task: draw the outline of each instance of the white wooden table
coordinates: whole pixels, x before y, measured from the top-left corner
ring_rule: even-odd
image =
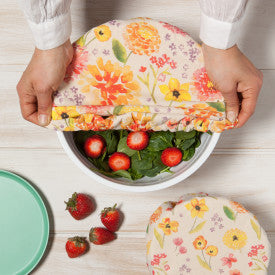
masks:
[[[183,182],[166,190],[142,194],[135,194],[116,191],[101,185],[88,177],[72,163],[61,147],[55,133],[28,123],[21,118],[15,87],[32,54],[33,47],[31,35],[24,18],[15,0],[1,0],[0,7],[0,168],[15,172],[32,182],[45,195],[51,223],[50,240],[45,256],[33,273],[38,274],[146,274],[144,233],[149,215],[163,201],[177,198],[180,194],[200,191],[230,197],[246,205],[258,218],[267,231],[271,242],[275,247],[275,179],[274,175],[275,163],[275,90],[275,4],[274,0],[251,0],[247,12],[239,46],[244,52],[264,74],[264,85],[259,101],[256,113],[243,129],[233,130],[223,134],[214,152],[205,164],[193,175]],[[135,0],[107,0],[95,1],[75,0],[72,5],[73,25],[72,41],[92,27],[112,19],[124,19],[134,17],[145,16],[169,22],[183,28],[191,34],[194,38],[198,38],[199,28],[199,7],[196,0]],[[87,236],[89,228],[100,224],[98,213],[103,207],[112,205],[118,203],[125,215],[124,223],[119,232],[117,240],[105,246],[91,246],[89,253],[78,259],[69,259],[65,253],[64,246],[66,238],[78,234]],[[83,221],[75,221],[65,211],[64,201],[75,191],[90,193],[97,201],[97,212]],[[275,252],[273,252],[273,261],[268,274],[275,274]],[[215,173],[213,167],[220,167]]]

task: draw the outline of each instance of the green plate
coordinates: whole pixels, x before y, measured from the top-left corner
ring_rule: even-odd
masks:
[[[49,233],[49,222],[46,208],[41,198],[37,192],[27,181],[12,173],[0,170],[0,236],[1,240],[0,251],[0,275],[27,274],[35,267],[42,257],[47,245]]]

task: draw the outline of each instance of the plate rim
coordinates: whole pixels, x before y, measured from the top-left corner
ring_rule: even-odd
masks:
[[[5,170],[0,169],[0,178],[4,176],[14,181],[22,186],[31,194],[38,204],[40,210],[42,214],[42,216],[44,223],[44,228],[45,232],[41,242],[41,244],[37,252],[26,266],[21,268],[20,270],[16,271],[16,274],[20,275],[21,274],[27,274],[33,270],[38,264],[42,258],[46,250],[48,244],[49,236],[49,218],[47,209],[44,202],[42,198],[36,189],[26,180],[22,177],[12,172]]]

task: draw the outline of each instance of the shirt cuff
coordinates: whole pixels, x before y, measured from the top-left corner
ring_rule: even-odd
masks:
[[[201,15],[200,38],[206,45],[216,48],[221,49],[228,49],[236,44],[239,36],[241,21],[241,19],[237,21],[233,22],[227,22],[218,20],[208,16],[202,12]]]
[[[66,42],[69,38],[71,34],[72,28],[70,11],[68,13],[60,15],[47,21],[37,24],[29,20],[28,21],[30,27],[34,38],[35,44],[38,49],[45,50],[55,48],[61,45]]]

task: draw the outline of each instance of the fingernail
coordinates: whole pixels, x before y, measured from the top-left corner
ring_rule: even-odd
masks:
[[[236,121],[237,117],[237,113],[233,111],[229,111],[227,114],[227,119],[232,123],[234,123]]]
[[[40,126],[45,126],[49,124],[49,119],[48,115],[42,114],[38,116],[38,119]]]

